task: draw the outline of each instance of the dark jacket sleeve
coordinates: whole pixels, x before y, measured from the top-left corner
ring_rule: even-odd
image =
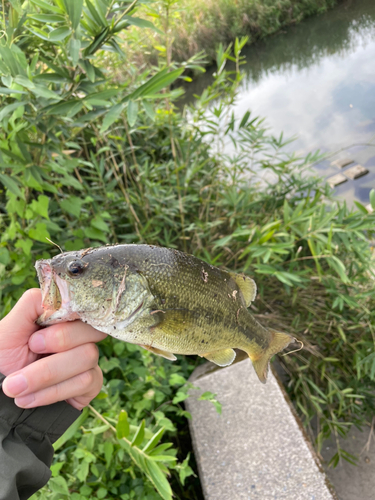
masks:
[[[6,396],[2,390],[2,383],[5,377],[0,373],[0,500],[24,500],[28,498],[47,483],[51,474],[49,468],[52,462],[53,454],[53,449],[52,445],[78,417],[82,413],[65,402],[56,403],[52,405],[30,409],[22,409],[16,406],[13,399]]]

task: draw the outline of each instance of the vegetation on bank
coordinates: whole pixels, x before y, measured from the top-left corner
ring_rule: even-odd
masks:
[[[113,3],[109,0],[30,0],[26,11],[14,0],[1,13],[7,28],[0,42],[0,288],[0,315],[6,314],[25,289],[37,286],[34,261],[52,256],[58,251],[45,240],[47,236],[68,251],[108,243],[151,243],[181,249],[218,266],[247,273],[257,281],[259,294],[251,310],[262,323],[281,328],[304,341],[304,350],[280,358],[289,378],[288,390],[307,428],[316,417],[318,449],[328,435],[345,435],[352,425],[363,425],[373,417],[375,385],[373,255],[368,241],[373,237],[375,216],[358,203],[358,211],[350,211],[344,204],[331,200],[328,186],[303,172],[315,157],[300,158],[283,153],[284,139],[269,135],[262,122],[247,111],[240,122],[234,119],[231,109],[241,77],[238,71],[228,72],[225,63],[233,57],[238,69],[245,39],[235,41],[233,52],[220,49],[217,54],[218,69],[213,85],[205,90],[194,106],[181,113],[173,104],[182,91],[168,87],[182,78],[184,69],[197,66],[196,59],[180,63],[161,61],[160,66],[141,72],[127,61],[120,47],[130,25],[143,25],[130,2]],[[199,488],[193,475],[193,463],[182,444],[187,435],[186,380],[200,359],[180,356],[175,364],[135,346],[109,338],[100,344],[100,364],[105,378],[102,392],[57,445],[52,480],[36,498],[85,500],[89,498],[170,499],[172,488],[176,498],[199,499]],[[121,84],[113,76],[112,63],[122,68]],[[333,461],[351,457],[339,447]],[[230,155],[223,146],[230,141],[232,146]],[[205,394],[217,407],[214,394]],[[370,197],[375,209],[375,192]]]
[[[129,48],[137,62],[151,62],[155,63],[158,57],[165,57],[178,61],[184,61],[200,52],[204,51],[210,61],[216,60],[216,51],[220,43],[226,46],[237,38],[248,37],[247,43],[251,43],[279,31],[284,27],[297,23],[310,16],[322,13],[336,5],[341,0],[205,0],[159,0],[154,2],[146,3],[141,9],[141,17],[151,20],[160,31],[145,31],[139,32],[135,26],[131,31],[130,44]]]

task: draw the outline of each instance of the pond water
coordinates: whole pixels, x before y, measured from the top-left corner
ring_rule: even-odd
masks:
[[[246,109],[251,109],[253,116],[265,116],[267,125],[276,136],[283,132],[285,137],[297,136],[295,141],[287,148],[301,154],[319,149],[323,152],[332,152],[355,145],[357,149],[372,141],[375,146],[375,0],[353,0],[344,2],[325,14],[308,19],[296,26],[290,27],[277,34],[249,47],[243,52],[246,57],[246,64],[242,68],[244,75],[235,109],[236,116],[241,117]],[[204,89],[212,78],[209,72],[191,84],[187,97]],[[371,147],[372,154],[375,158],[375,147]],[[330,163],[320,166],[324,170]],[[353,159],[357,164],[358,160],[354,155]],[[331,174],[331,169],[327,169],[327,174]]]

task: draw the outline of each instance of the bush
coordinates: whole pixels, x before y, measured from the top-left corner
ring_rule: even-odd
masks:
[[[265,37],[276,33],[287,26],[295,24],[310,16],[320,14],[335,6],[339,2],[335,0],[208,0],[204,2],[200,0],[159,0],[144,5],[141,11],[143,19],[153,19],[159,31],[139,32],[135,26],[132,30],[130,39],[133,43],[128,45],[135,59],[144,62],[154,61],[158,58],[171,58],[178,61],[182,61],[204,50],[210,61],[214,61],[219,43],[226,45],[234,42],[236,38],[246,37],[249,44]]]
[[[288,389],[307,427],[317,417],[317,446],[332,433],[343,436],[352,425],[363,425],[374,411],[373,398],[375,371],[374,338],[373,255],[368,241],[373,237],[375,216],[358,203],[358,211],[350,211],[344,204],[331,200],[329,187],[305,172],[315,157],[300,158],[283,153],[284,139],[269,136],[261,121],[246,112],[241,122],[235,122],[231,109],[241,77],[238,72],[226,72],[225,62],[233,57],[238,69],[245,40],[235,41],[233,54],[221,48],[217,55],[218,70],[213,85],[204,91],[194,107],[180,113],[172,102],[182,92],[168,88],[194,60],[141,72],[124,61],[116,31],[138,22],[125,2],[116,10],[103,0],[81,2],[32,0],[26,14],[14,0],[5,13],[8,25],[0,46],[1,97],[0,162],[0,272],[1,314],[6,314],[25,289],[37,285],[33,265],[36,259],[49,257],[57,251],[45,239],[51,238],[68,251],[111,242],[160,244],[190,252],[212,264],[254,275],[260,293],[251,310],[262,323],[283,329],[304,340],[305,350],[280,358],[289,376]],[[36,498],[120,498],[171,499],[171,488],[166,478],[169,473],[174,492],[181,498],[197,498],[190,482],[184,487],[185,478],[194,474],[179,444],[180,432],[189,416],[181,405],[187,394],[186,380],[199,360],[182,356],[173,364],[135,346],[107,338],[100,346],[100,364],[105,376],[103,391],[57,444],[52,481]],[[121,85],[106,74],[117,57],[123,66]],[[340,447],[332,462],[351,457]],[[231,142],[231,155],[222,146]],[[163,432],[173,444],[163,441]],[[272,174],[267,182],[263,173]]]

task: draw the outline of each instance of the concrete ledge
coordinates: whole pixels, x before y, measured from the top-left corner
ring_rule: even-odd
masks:
[[[185,401],[188,410],[192,415],[190,429],[204,495],[206,500],[238,500],[247,499],[272,500],[276,499],[295,500],[328,500],[337,499],[312,448],[274,375],[271,372],[266,385],[260,384],[248,358],[223,369],[214,369],[212,364],[208,363],[194,372],[190,380],[200,389],[200,393],[210,391],[217,394],[217,399],[223,405],[222,415],[218,415],[211,402],[197,400],[197,391],[192,391],[192,397]]]

